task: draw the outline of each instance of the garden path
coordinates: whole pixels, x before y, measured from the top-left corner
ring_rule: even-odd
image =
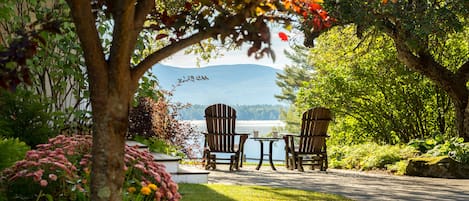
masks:
[[[216,170],[211,170],[209,176],[209,183],[218,183],[242,185],[261,185],[279,187],[293,188],[341,195],[356,200],[375,200],[379,201],[390,200],[420,201],[425,200],[452,201],[469,200],[469,179],[453,179],[431,178],[404,176],[397,176],[379,173],[368,173],[346,170],[328,169],[326,173],[315,170],[305,169],[305,172],[291,171],[282,166],[277,167],[277,171],[271,170],[269,166],[263,166],[259,171],[255,170],[255,166],[246,166],[240,169],[240,171],[228,172],[228,166],[219,165]]]

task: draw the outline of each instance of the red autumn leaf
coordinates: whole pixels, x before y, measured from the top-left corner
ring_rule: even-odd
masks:
[[[317,32],[317,31],[321,31],[323,28],[322,24],[322,20],[318,17],[316,17],[318,16],[314,17],[313,22],[313,30]]]
[[[279,32],[278,34],[279,38],[283,41],[288,41],[288,35],[283,32]]]
[[[324,20],[328,17],[328,13],[325,11],[322,10],[319,12],[318,13],[323,20]]]
[[[324,28],[330,28],[332,25],[332,20],[328,20],[324,21],[323,26],[324,24]]]
[[[316,11],[316,12],[320,10],[322,10],[322,6],[319,4],[313,3],[309,5],[310,12],[311,11]]]

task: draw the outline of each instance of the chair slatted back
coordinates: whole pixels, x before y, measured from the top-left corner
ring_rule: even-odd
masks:
[[[227,105],[223,104],[215,104],[210,106],[205,109],[205,116],[207,129],[206,140],[207,145],[212,152],[235,152],[235,132],[236,112],[233,108]]]
[[[326,141],[328,125],[331,120],[331,115],[330,110],[322,107],[316,107],[318,108],[313,108],[303,113],[302,120],[300,136],[299,147],[299,153],[321,153],[325,152],[326,146]]]

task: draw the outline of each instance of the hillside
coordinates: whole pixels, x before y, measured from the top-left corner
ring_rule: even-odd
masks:
[[[173,85],[177,84],[179,79],[185,81],[175,89],[173,100],[185,103],[207,105],[215,103],[224,103],[232,105],[247,105],[266,104],[270,105],[281,104],[274,98],[274,94],[280,94],[280,89],[275,83],[276,73],[282,71],[270,67],[258,65],[245,64],[213,66],[200,68],[181,68],[157,64],[152,70],[159,80],[161,87],[165,89],[171,89]]]

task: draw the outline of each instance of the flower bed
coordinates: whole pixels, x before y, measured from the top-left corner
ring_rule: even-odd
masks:
[[[7,193],[8,200],[35,200],[39,197],[50,197],[56,200],[89,200],[89,184],[91,164],[91,151],[92,137],[88,135],[80,135],[68,136],[60,135],[49,140],[49,143],[38,145],[36,150],[28,151],[24,160],[19,161],[13,166],[2,171],[2,184]],[[126,145],[125,166],[126,175],[123,194],[124,200],[179,200],[181,197],[178,191],[178,185],[171,179],[171,175],[166,171],[164,165],[154,162],[151,154],[147,151],[142,151]]]

